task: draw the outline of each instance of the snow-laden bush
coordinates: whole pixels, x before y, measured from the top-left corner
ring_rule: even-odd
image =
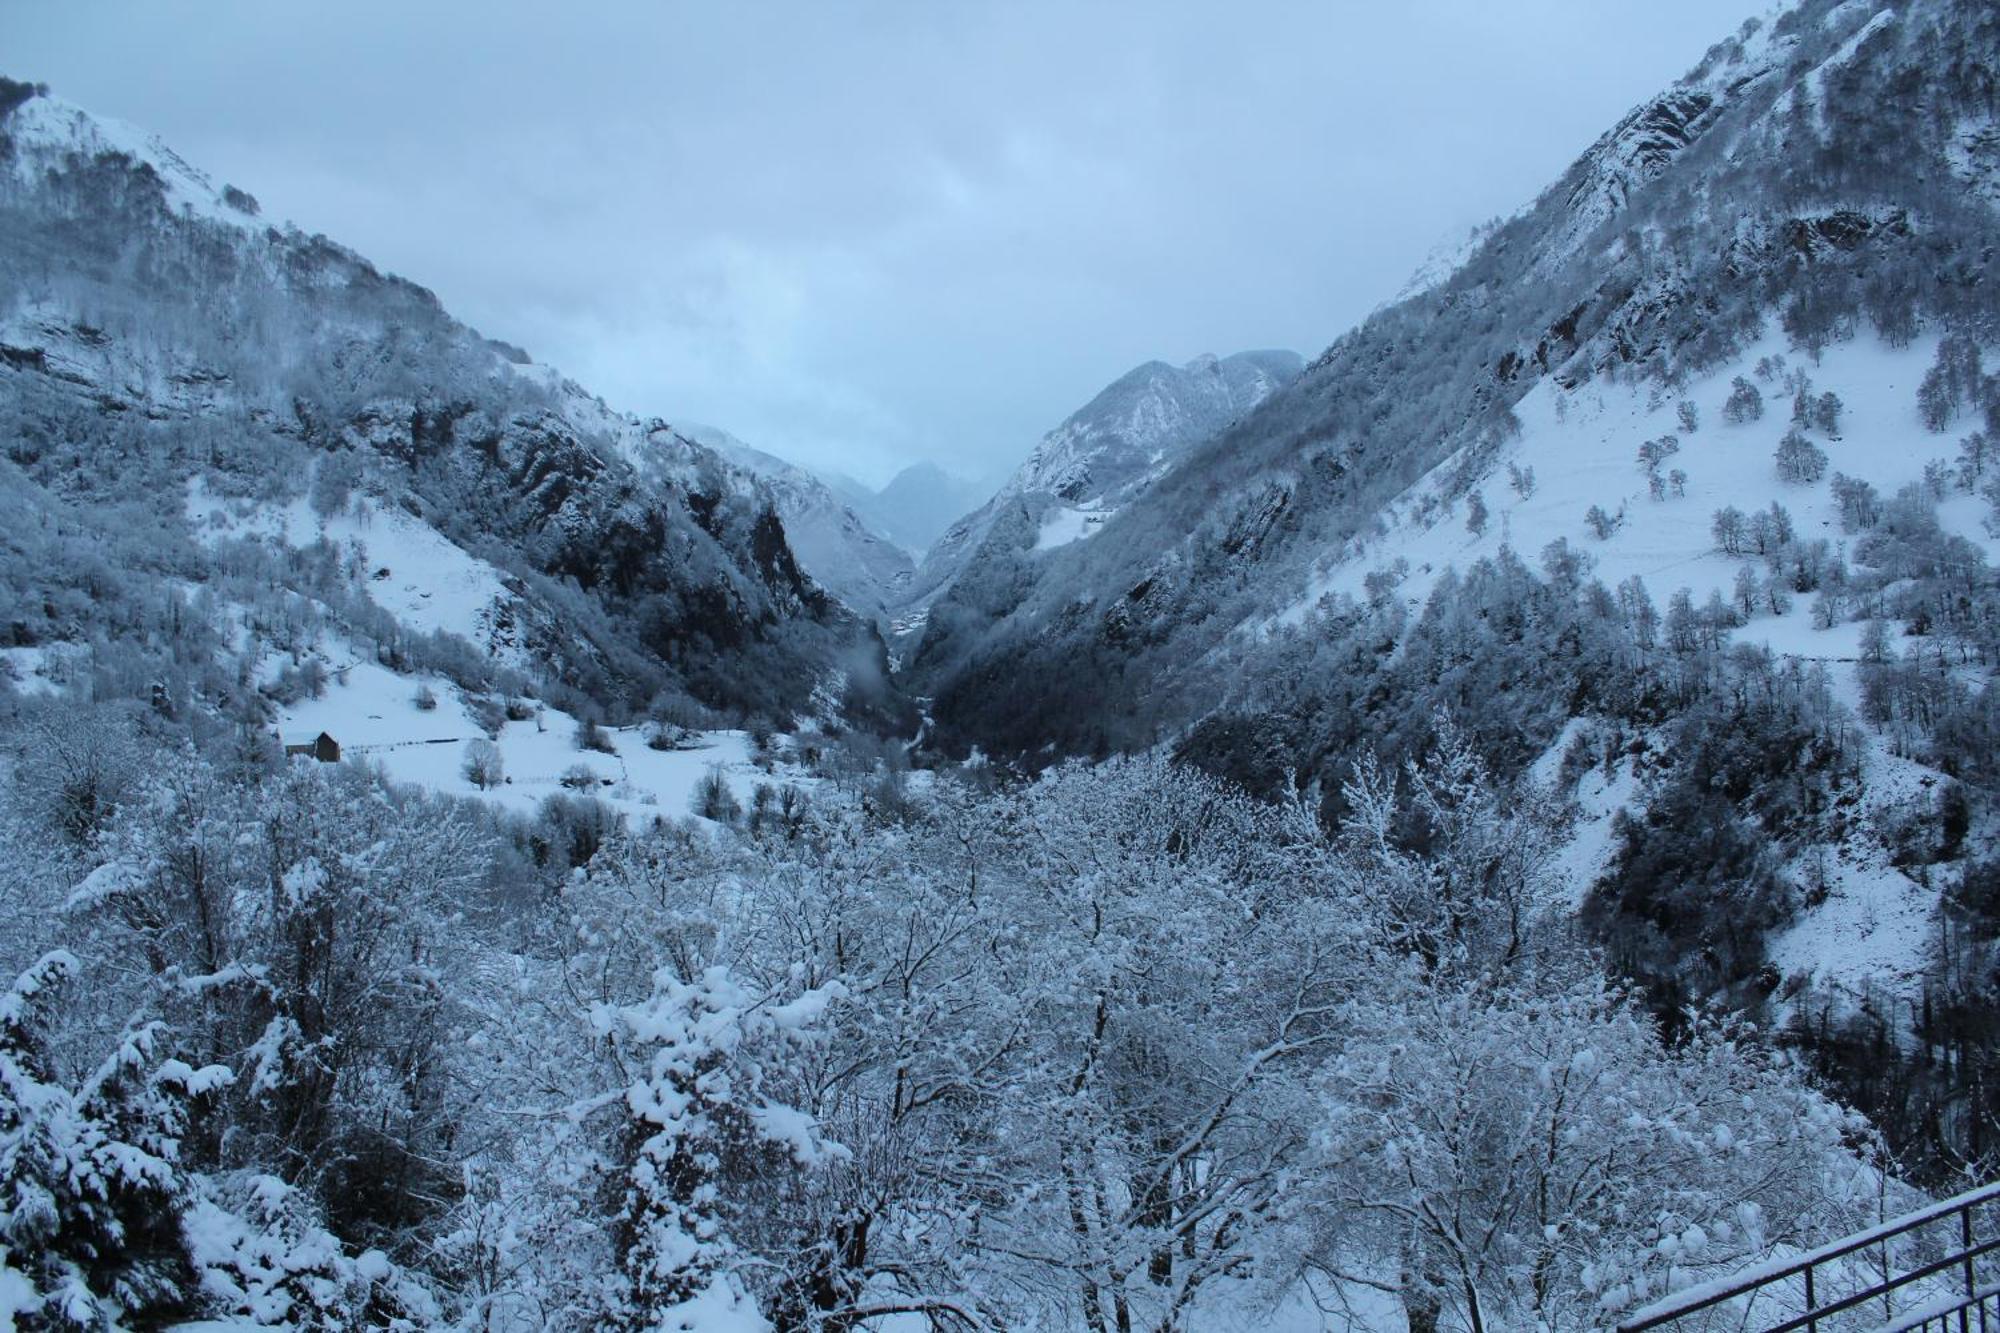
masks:
[[[702,818],[732,825],[742,817],[742,806],[730,785],[726,774],[719,765],[712,765],[698,782],[691,797],[691,811]]]
[[[499,747],[491,740],[481,737],[476,737],[466,743],[462,761],[462,774],[472,783],[484,791],[501,785],[505,779],[504,761]]]
[[[1764,408],[1763,396],[1758,387],[1745,377],[1737,376],[1732,382],[1732,387],[1723,409],[1724,420],[1737,426],[1762,418]]]
[[[1797,484],[1809,484],[1817,482],[1826,473],[1828,458],[1825,452],[1805,436],[1802,431],[1794,426],[1781,439],[1775,453],[1776,469],[1781,480]]]
[[[259,1172],[239,1172],[217,1179],[200,1179],[184,1225],[186,1246],[206,1312],[262,1327],[331,1333],[363,1327],[417,1330],[435,1327],[439,1309],[428,1292],[377,1249],[351,1255],[326,1228],[312,1198],[277,1177]]]
[[[1866,1124],[1823,1098],[1739,1026],[1704,1019],[1692,1024],[1678,1047],[1666,1047],[1644,1007],[1581,968],[1563,985],[1478,982],[1354,1008],[1360,1026],[1330,1089],[1326,1152],[1339,1163],[1324,1201],[1328,1267],[1362,1277],[1403,1275],[1405,1306],[1417,1312],[1452,1308],[1473,1327],[1599,1327],[1658,1295],[1765,1258],[1775,1246],[1862,1225],[1879,1202],[1880,1177],[1843,1148]]]

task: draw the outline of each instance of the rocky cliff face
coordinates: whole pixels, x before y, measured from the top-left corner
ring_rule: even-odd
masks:
[[[677,431],[687,441],[712,450],[731,464],[755,476],[769,491],[791,547],[803,569],[819,584],[859,615],[881,624],[905,594],[914,568],[910,555],[892,539],[875,529],[825,482],[807,470],[749,446],[719,428],[683,425]]]

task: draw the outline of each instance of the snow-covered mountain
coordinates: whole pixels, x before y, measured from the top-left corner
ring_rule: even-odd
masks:
[[[1048,551],[1088,537],[1163,475],[1187,449],[1233,422],[1298,375],[1304,360],[1289,351],[1250,351],[1223,358],[1205,354],[1181,366],[1149,361],[1117,379],[1043,438],[1030,457],[992,498],[951,525],[937,540],[918,567],[901,611],[905,632],[924,627],[932,606],[963,579],[985,587],[1009,577],[997,571],[1030,554]]]
[[[874,527],[901,545],[914,559],[921,559],[954,521],[979,504],[989,493],[981,484],[949,472],[926,461],[906,467],[878,490],[843,475],[828,475],[823,478],[844,501]]]
[[[1080,542],[1044,518],[1011,534],[1033,557],[958,583],[937,605],[907,675],[932,700],[936,742],[1029,761],[1159,745],[1261,790],[1313,789],[1335,813],[1361,756],[1415,753],[1445,708],[1510,772],[1543,778],[1576,803],[1565,867],[1569,893],[1620,969],[1672,1004],[1724,993],[1749,1006],[1774,996],[1776,1021],[1940,993],[1937,943],[1966,918],[1962,885],[1985,884],[1995,797],[1988,618],[2000,612],[2000,499],[1989,441],[2000,436],[1994,292],[2000,289],[2000,165],[1993,152],[2000,11],[1955,0],[1804,0],[1720,43],[1688,77],[1621,120],[1540,197],[1345,336],[1252,412],[1192,447]],[[1854,1077],[1839,1053],[1802,1036],[1836,1080]]]
[[[657,700],[782,716],[806,706],[815,684],[867,657],[872,633],[799,568],[770,488],[665,427],[619,414],[567,379],[453,320],[430,293],[320,236],[264,223],[246,191],[215,184],[153,137],[95,118],[31,85],[0,83],[0,409],[8,446],[0,484],[34,508],[67,509],[82,527],[131,525],[119,507],[140,506],[160,528],[154,545],[176,553],[160,574],[205,583],[217,543],[253,539],[303,556],[317,548],[349,563],[309,595],[379,609],[405,636],[454,635],[495,668],[531,675],[593,709],[626,714]],[[13,634],[19,645],[58,642],[77,627],[47,611],[22,616]],[[38,586],[62,571],[17,571],[21,606],[57,606]]]
[[[823,487],[717,434],[628,419],[328,240],[270,225],[158,144],[0,80],[0,901],[0,1196],[33,1205],[0,1210],[0,1324],[150,1327],[1229,1330],[1601,1328],[1813,1251],[1821,1302],[1904,1273],[1879,1319],[1969,1299],[1889,1217],[2000,1170],[2000,306],[2000,14],[1988,0],[1798,0],[1619,124],[1548,191],[1301,369],[1281,352],[1139,368],[1055,431],[961,541],[904,680],[931,694],[925,726],[898,707],[882,638],[827,590],[874,577]],[[1783,1278],[1718,1317],[1799,1312]]]
[[[790,545],[805,571],[857,613],[879,621],[903,598],[915,568],[908,551],[876,529],[816,474],[751,446],[718,427],[682,423],[677,433],[759,477],[770,489]]]
[[[1993,258],[1990,86],[1978,73],[1996,19],[1989,7],[1937,0],[1906,6],[1812,0],[1722,41],[1686,79],[1624,118],[1531,205],[1499,225],[1445,279],[1374,315],[1240,421],[1197,444],[1084,541],[1047,550],[1030,583],[972,649],[918,657],[918,684],[939,694],[941,723],[988,750],[1009,748],[1001,719],[1046,718],[1029,700],[1057,680],[1096,703],[1080,733],[1019,733],[1021,743],[1095,748],[1108,715],[1142,716],[1145,735],[1214,705],[1213,682],[1195,686],[1185,665],[1253,650],[1254,629],[1312,594],[1338,569],[1366,570],[1384,535],[1407,523],[1442,524],[1471,491],[1504,493],[1506,462],[1537,449],[1519,411],[1531,394],[1577,394],[1598,383],[1641,383],[1662,436],[1676,429],[1672,406],[1695,374],[1749,374],[1780,330],[1805,371],[1831,339],[1885,337],[1907,346],[1931,310],[1965,311]],[[1515,529],[1513,546],[1531,554],[1559,532]],[[1641,511],[1628,513],[1634,534],[1648,526]],[[1888,454],[1912,444],[1874,442]]]

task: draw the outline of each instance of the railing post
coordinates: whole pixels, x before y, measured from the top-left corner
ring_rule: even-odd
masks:
[[[1817,1333],[1817,1320],[1812,1317],[1816,1308],[1816,1302],[1814,1276],[1814,1265],[1808,1264],[1804,1271],[1805,1313],[1808,1317],[1807,1329],[1809,1333]]]
[[[1975,1279],[1974,1248],[1973,1208],[1969,1203],[1960,1211],[1962,1247],[1965,1255],[1964,1266],[1965,1293],[1968,1307],[1974,1303],[1977,1288]],[[1960,1308],[1960,1333],[1970,1333],[1970,1308]],[[1982,1327],[1985,1319],[1982,1312]]]

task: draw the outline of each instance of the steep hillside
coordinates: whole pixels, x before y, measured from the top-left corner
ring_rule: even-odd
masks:
[[[1258,791],[1310,796],[1326,822],[1349,820],[1371,755],[1399,765],[1455,726],[1500,774],[1567,807],[1562,879],[1581,926],[1672,1027],[1690,1004],[1723,1000],[1781,1029],[1829,1083],[1880,1123],[1905,1170],[1941,1180],[1995,1140],[1992,1118],[1947,1109],[1987,1101],[2000,1056],[1992,955],[2000,935],[2000,698],[1989,684],[2000,657],[2000,529],[1996,167],[2000,14],[1982,3],[1807,0],[1717,46],[1691,75],[1620,122],[1533,204],[1328,349],[1298,380],[1183,458],[1090,538],[1045,552],[981,605],[955,592],[959,616],[917,663],[938,746],[1043,763],[1157,745]]]
[[[872,526],[829,485],[809,471],[754,448],[719,428],[684,424],[677,429],[683,438],[712,450],[731,463],[760,478],[770,490],[792,550],[807,573],[858,614],[880,622],[905,593],[915,567],[907,551]]]
[[[1198,446],[1092,539],[1048,553],[1031,581],[959,618],[947,659],[925,654],[917,675],[935,697],[941,738],[1002,753],[1098,750],[1148,744],[1216,706],[1247,650],[1241,632],[1296,604],[1373,537],[1394,504],[1428,476],[1440,504],[1486,485],[1523,426],[1516,407],[1538,384],[1571,393],[1597,381],[1650,384],[1669,397],[1693,375],[1737,367],[1766,330],[1780,330],[1807,360],[1834,340],[1858,336],[1907,343],[1921,327],[1990,320],[1994,257],[1990,153],[1996,15],[1987,6],[1938,0],[1903,7],[1811,0],[1718,45],[1689,77],[1626,117],[1531,206],[1493,231],[1449,278],[1368,319],[1245,419]]]
[[[76,531],[96,531],[124,577],[182,589],[213,586],[218,557],[196,538],[244,521],[280,564],[320,561],[324,574],[271,576],[324,604],[332,596],[383,611],[402,636],[452,635],[493,666],[530,674],[592,709],[629,715],[657,701],[776,716],[803,709],[817,682],[880,658],[869,631],[800,570],[769,491],[707,451],[614,411],[553,372],[455,322],[425,289],[388,275],[326,238],[264,223],[250,194],[211,182],[157,141],[88,115],[28,85],[4,83],[0,100],[0,418],[4,418],[4,485],[29,507]],[[60,641],[81,630],[62,610],[68,590],[91,576],[14,531],[6,571],[16,647]],[[377,545],[437,570],[457,591],[425,586],[422,569],[369,556]],[[298,523],[268,521],[293,505]]]
[[[1125,374],[1045,436],[1029,459],[994,497],[956,522],[937,541],[918,568],[904,603],[901,624],[906,634],[922,630],[926,647],[918,661],[919,675],[935,675],[963,640],[962,623],[982,624],[1019,602],[1023,586],[1035,578],[1040,555],[1090,536],[1164,475],[1184,452],[1244,415],[1296,376],[1304,363],[1294,352],[1256,350],[1222,358],[1207,354],[1179,367],[1151,361]]]

